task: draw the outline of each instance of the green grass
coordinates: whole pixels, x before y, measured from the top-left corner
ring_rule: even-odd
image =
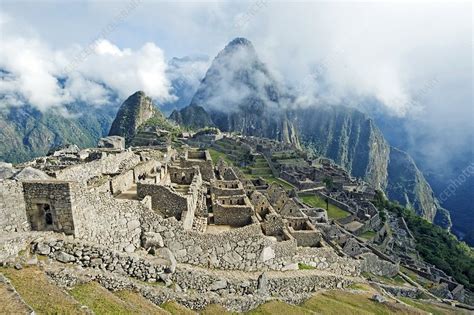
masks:
[[[360,283],[351,283],[347,288],[355,290],[367,291],[371,291],[372,289],[368,284]]]
[[[4,268],[0,269],[0,272],[4,274],[11,282],[24,301],[34,309],[37,314],[85,314],[86,312],[82,309],[80,304],[63,290],[49,282],[43,271],[36,267],[27,267],[20,270],[18,270],[11,268]]]
[[[434,315],[457,314],[464,314],[461,310],[452,308],[452,307],[445,305],[436,304],[432,304],[428,302],[423,302],[419,300],[415,300],[408,298],[404,297],[400,297],[400,301],[401,300],[407,304],[414,307],[425,311]]]
[[[403,305],[397,304],[393,302],[379,303],[371,300],[372,292],[368,292],[363,294],[350,293],[346,291],[329,291],[317,294],[302,304],[300,305],[309,310],[322,314],[338,315],[343,314],[378,314],[382,315],[387,314],[423,314],[423,312],[417,310]]]
[[[315,314],[309,310],[302,307],[288,304],[281,301],[274,300],[274,301],[267,302],[257,307],[257,308],[244,314],[251,315],[298,315]]]
[[[371,240],[375,237],[376,233],[376,232],[372,230],[367,230],[369,231],[366,231],[360,235],[358,236],[360,237],[367,240]]]
[[[218,151],[212,148],[210,148],[208,149],[211,156],[211,158],[214,164],[216,164],[221,158],[227,163],[230,165],[232,165],[234,164],[232,160],[224,153]]]
[[[197,313],[181,305],[174,301],[169,301],[160,305],[161,308],[167,311],[173,315],[196,315]]]
[[[402,285],[406,284],[406,282],[401,276],[397,275],[393,277],[381,276],[372,274],[372,273],[363,272],[362,274],[365,278],[374,280],[383,283],[391,285]]]
[[[70,292],[74,298],[83,304],[88,306],[95,314],[136,314],[136,309],[106,289],[95,282],[89,282],[89,283],[77,285]]]
[[[160,308],[142,296],[138,293],[128,290],[123,290],[113,293],[123,301],[134,307],[136,314],[150,314],[163,315],[168,314],[168,312]]]
[[[315,267],[302,263],[298,263],[298,269],[301,270],[311,270],[315,269]]]
[[[282,185],[284,189],[288,190],[292,190],[294,187],[294,186],[287,182],[282,179],[271,176],[272,177],[263,177],[263,178],[269,185],[273,183],[276,183]]]
[[[326,209],[326,203],[321,197],[314,195],[303,194],[299,196],[302,200],[305,203],[312,207],[317,207],[321,208]],[[350,215],[350,213],[341,209],[338,207],[329,203],[329,205],[327,213],[329,218],[332,219],[339,219],[344,218]]]

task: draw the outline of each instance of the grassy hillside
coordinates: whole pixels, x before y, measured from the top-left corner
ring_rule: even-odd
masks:
[[[386,209],[391,212],[403,217],[415,238],[416,244],[416,248],[424,259],[428,262],[435,265],[442,270],[453,277],[460,283],[470,290],[474,290],[474,252],[468,245],[460,241],[453,235],[440,227],[433,224],[418,216],[412,211],[398,204],[385,199],[384,195],[379,193],[374,203],[379,209]]]

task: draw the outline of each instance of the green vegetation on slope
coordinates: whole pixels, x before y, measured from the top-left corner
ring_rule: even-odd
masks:
[[[384,208],[391,212],[403,217],[415,238],[416,244],[416,248],[422,257],[428,262],[435,265],[442,270],[453,277],[459,282],[469,289],[474,291],[474,255],[473,251],[466,243],[458,241],[456,237],[440,227],[433,224],[418,216],[413,212],[396,203],[388,201],[382,193],[378,193],[373,203],[380,209]]]
[[[315,314],[308,309],[295,305],[291,305],[281,301],[274,300],[263,304],[259,306],[255,309],[245,314],[250,315],[296,315]]]
[[[122,290],[114,293],[117,296],[123,301],[134,307],[134,308],[138,314],[150,314],[163,315],[168,314],[168,312],[160,308],[156,305],[151,302],[138,293],[128,290]]]
[[[169,301],[160,305],[161,308],[167,311],[173,315],[196,315],[197,313],[179,304],[174,301]]]
[[[209,150],[213,163],[216,164],[221,158],[227,163],[230,165],[234,165],[233,164],[232,160],[229,159],[226,154],[218,151],[212,148],[207,149]]]
[[[99,314],[134,314],[134,310],[118,297],[101,286],[98,283],[92,282],[84,284],[78,285],[71,290],[71,295],[83,304],[88,306],[94,313]]]
[[[239,168],[247,178],[253,179],[261,177],[269,184],[274,183],[280,184],[285,190],[290,190],[294,188],[294,186],[280,178],[274,177],[268,164],[263,156],[257,156],[255,160],[247,161],[247,166]],[[238,165],[241,159],[245,159],[250,160],[250,155],[245,153],[236,145],[228,140],[223,139],[217,142],[220,149],[212,148],[208,149],[214,164],[221,158],[230,165]]]
[[[424,314],[424,313],[415,309],[391,302],[383,303],[376,302],[371,299],[372,293],[360,294],[356,294],[343,291],[330,291],[317,294],[302,304],[301,306],[312,311],[322,314],[332,314],[336,315],[343,314]]]
[[[317,207],[321,208],[326,209],[326,202],[321,198],[320,197],[313,194],[302,194],[298,196],[303,200],[303,202],[313,207]],[[329,203],[329,205],[327,213],[329,218],[332,219],[339,219],[344,218],[350,215],[350,213],[341,209],[338,207]]]
[[[95,282],[88,282],[88,283],[77,285],[70,291],[72,296],[80,302],[88,307],[96,314],[152,314],[163,315],[168,313],[152,303],[139,294],[128,290],[120,291],[113,293]]]
[[[11,282],[24,301],[34,309],[37,314],[85,314],[86,312],[82,309],[80,304],[70,296],[58,287],[49,282],[44,272],[35,267],[29,267],[18,270],[11,268],[4,268],[0,270]]]
[[[359,236],[360,237],[366,240],[369,240],[373,239],[373,238],[376,234],[376,232],[372,230],[368,230],[366,231]]]

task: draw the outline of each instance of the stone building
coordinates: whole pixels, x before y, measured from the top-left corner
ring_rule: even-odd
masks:
[[[35,180],[37,181],[27,181],[23,182],[23,190],[27,217],[32,230],[39,231],[48,231],[63,232],[66,234],[74,234],[74,226],[73,209],[74,203],[72,196],[71,190],[78,189],[74,182],[60,181],[50,180],[52,181]]]

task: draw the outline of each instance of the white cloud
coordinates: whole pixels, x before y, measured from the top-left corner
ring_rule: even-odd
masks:
[[[163,51],[153,43],[146,43],[138,49],[121,49],[108,40],[100,39],[90,46],[85,48],[77,45],[63,49],[52,49],[37,36],[30,33],[27,37],[13,33],[12,26],[13,20],[2,14],[0,18],[0,30],[2,34],[0,54],[0,68],[2,72],[0,84],[0,95],[4,96],[0,105],[19,105],[27,103],[41,110],[45,110],[52,107],[60,107],[65,104],[77,100],[94,105],[101,105],[109,102],[112,91],[123,99],[138,90],[142,90],[157,101],[162,102],[174,100],[174,96],[170,93],[171,85],[166,75],[167,65]]]

